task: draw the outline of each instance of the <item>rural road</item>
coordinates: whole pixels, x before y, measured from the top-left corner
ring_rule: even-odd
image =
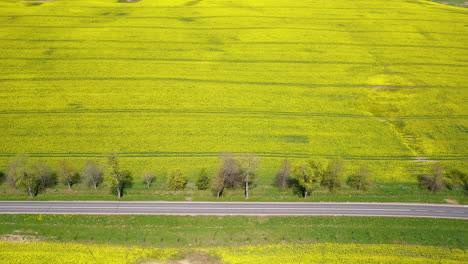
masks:
[[[106,201],[0,201],[0,214],[98,214],[121,215],[248,215],[275,216],[279,215],[308,216],[332,215],[337,216],[380,216],[413,217],[447,218],[468,219],[468,206],[425,204],[381,203],[297,203],[237,202],[128,202]]]

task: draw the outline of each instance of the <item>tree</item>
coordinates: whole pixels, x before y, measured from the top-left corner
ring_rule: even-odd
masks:
[[[341,159],[333,159],[329,164],[324,174],[324,176],[322,180],[322,185],[328,187],[329,191],[333,191],[337,188],[341,187],[341,182],[344,175],[345,171],[344,161]]]
[[[242,184],[242,178],[240,172],[240,168],[239,164],[235,158],[233,157],[231,153],[227,152],[220,155],[222,161],[221,165],[220,170],[217,177],[213,183],[212,189],[217,198],[221,196],[225,188],[240,187]]]
[[[290,177],[291,171],[291,165],[288,159],[284,159],[279,171],[278,172],[276,175],[275,181],[275,185],[282,189],[290,188],[289,187],[291,179]]]
[[[418,180],[422,187],[427,189],[431,192],[434,192],[440,190],[445,187],[444,174],[444,170],[443,166],[439,163],[435,163],[432,167],[431,169],[431,173],[428,175],[420,175],[418,176]]]
[[[153,175],[151,172],[145,172],[143,176],[143,183],[146,183],[148,189],[150,188],[153,183],[155,179],[154,173]]]
[[[320,183],[322,180],[324,171],[322,162],[315,160],[310,160],[308,163],[301,166],[295,168],[292,175],[293,182],[294,188],[298,191],[303,195],[304,199],[306,199],[310,193],[318,188]]]
[[[0,171],[0,185],[4,183],[3,182],[5,181],[5,179],[6,176],[4,172]]]
[[[33,166],[35,167],[40,181],[41,187],[42,185],[45,190],[45,188],[55,186],[57,183],[57,175],[56,173],[52,171],[50,167],[42,163],[37,163],[37,164]]]
[[[347,184],[352,187],[358,190],[365,190],[369,189],[370,185],[370,176],[372,172],[368,169],[367,165],[361,165],[355,172],[355,173],[349,176],[347,180]]]
[[[182,190],[184,189],[186,184],[187,184],[187,180],[180,169],[175,169],[171,171],[170,170],[169,176],[167,180],[167,188],[170,190]]]
[[[74,184],[78,183],[80,179],[80,175],[76,171],[66,160],[62,160],[59,165],[59,175],[63,183],[67,185],[69,190],[71,190],[71,188]]]
[[[249,199],[249,184],[251,184],[254,182],[256,174],[256,170],[258,169],[259,164],[259,160],[258,156],[252,153],[246,153],[241,156],[239,162],[240,169],[240,173],[242,178],[242,182],[244,186],[245,196],[245,200]]]
[[[218,176],[213,180],[212,185],[212,193],[219,199],[221,196],[224,190],[225,186],[223,175],[220,173],[218,173]]]
[[[447,187],[452,190],[460,186],[466,191],[468,191],[468,175],[460,170],[458,169],[451,169],[447,174]]]
[[[6,180],[12,187],[17,188],[17,182],[24,174],[27,169],[27,165],[28,157],[24,156],[16,156],[10,163],[6,171]]]
[[[88,185],[93,187],[95,190],[103,181],[103,172],[101,168],[93,161],[88,161],[85,166],[82,174],[84,178],[85,178]]]
[[[206,190],[209,188],[211,180],[208,176],[206,169],[207,168],[202,168],[199,173],[197,178],[196,185],[199,191],[200,190]]]
[[[129,170],[122,170],[119,165],[118,158],[116,154],[110,154],[108,158],[108,165],[107,172],[105,175],[104,181],[106,185],[110,187],[112,193],[117,195],[119,200],[123,196],[124,192],[127,188],[131,188],[133,184],[133,178]]]
[[[52,186],[54,183],[53,178],[53,174],[51,170],[48,166],[39,163],[35,165],[31,166],[24,170],[23,169],[21,174],[16,182],[16,186],[20,188],[24,188],[30,197],[33,198],[43,191],[48,187]]]

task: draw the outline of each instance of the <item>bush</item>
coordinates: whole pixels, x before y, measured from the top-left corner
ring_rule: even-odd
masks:
[[[464,191],[468,191],[468,175],[460,170],[456,169],[451,169],[447,174],[446,180],[446,184],[449,189],[452,190],[459,188],[466,190]]]
[[[370,180],[370,176],[371,172],[368,168],[367,165],[361,165],[356,171],[356,172],[348,177],[347,182],[349,186],[358,190],[365,190],[369,189],[371,184]]]
[[[167,188],[170,190],[183,190],[185,187],[187,183],[187,180],[180,169],[175,169],[170,172],[167,181]]]
[[[333,159],[329,164],[326,170],[323,175],[323,179],[322,180],[321,185],[327,187],[330,191],[334,191],[337,188],[341,187],[341,183],[345,170],[344,161],[341,159]]]
[[[200,190],[207,190],[210,186],[211,179],[209,178],[207,173],[206,168],[202,168],[199,173],[197,178],[196,185],[199,191]]]

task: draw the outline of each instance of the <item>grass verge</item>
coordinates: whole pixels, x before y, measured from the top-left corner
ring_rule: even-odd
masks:
[[[235,246],[290,243],[299,244],[335,243],[384,244],[442,246],[466,249],[468,242],[468,222],[463,220],[419,218],[363,217],[256,217],[234,216],[109,216],[87,215],[0,215],[0,234],[3,240],[31,240],[40,239],[51,242],[65,242],[101,244],[112,244],[132,246],[197,248],[202,247]]]

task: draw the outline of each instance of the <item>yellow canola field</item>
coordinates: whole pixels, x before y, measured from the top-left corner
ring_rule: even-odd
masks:
[[[147,248],[137,247],[111,246],[87,244],[65,243],[37,242],[26,242],[22,243],[16,242],[0,242],[0,263],[11,264],[34,263],[40,264],[61,263],[72,263],[76,264],[99,263],[114,264],[135,263],[139,261],[143,261],[148,259],[164,261],[170,258],[177,253],[176,249]]]
[[[450,165],[463,164],[466,157],[468,54],[467,9],[443,5],[423,0],[277,0],[196,1],[184,0],[145,0],[135,3],[113,0],[59,0],[42,2],[26,1],[0,1],[0,171],[16,154],[25,154],[54,166],[64,157],[81,168],[90,158],[104,162],[103,155],[114,150],[122,157],[122,164],[139,176],[147,170],[163,174],[169,169],[180,168],[191,178],[201,167],[208,167],[211,174],[216,172],[219,152],[254,152],[262,157],[261,182],[269,185],[283,157],[291,158],[297,164],[308,157],[345,158],[350,170],[366,162],[374,172],[374,181],[413,181],[424,165],[414,163],[416,159],[440,160]]]
[[[267,263],[275,264],[304,263],[378,263],[382,264],[391,263],[447,263],[466,263],[468,256],[466,250],[427,246],[395,245],[373,245],[322,243],[312,244],[248,246],[240,247],[227,247],[196,249],[152,248],[96,245],[90,244],[39,242],[0,242],[0,263],[10,264],[25,263],[102,263],[110,264],[155,262],[164,263],[172,259],[180,258],[186,252],[192,252],[198,250],[205,252],[211,255],[220,257],[221,261],[232,264]]]
[[[424,264],[435,263],[465,263],[468,259],[468,255],[465,250],[426,246],[396,245],[379,245],[341,244],[326,243],[322,244],[302,245],[280,245],[258,246],[250,246],[239,248],[224,248],[214,249],[209,252],[222,256],[222,260],[231,264],[245,264],[268,263],[274,264],[327,263],[364,264],[377,263],[384,264],[407,263],[411,264],[416,263]]]

